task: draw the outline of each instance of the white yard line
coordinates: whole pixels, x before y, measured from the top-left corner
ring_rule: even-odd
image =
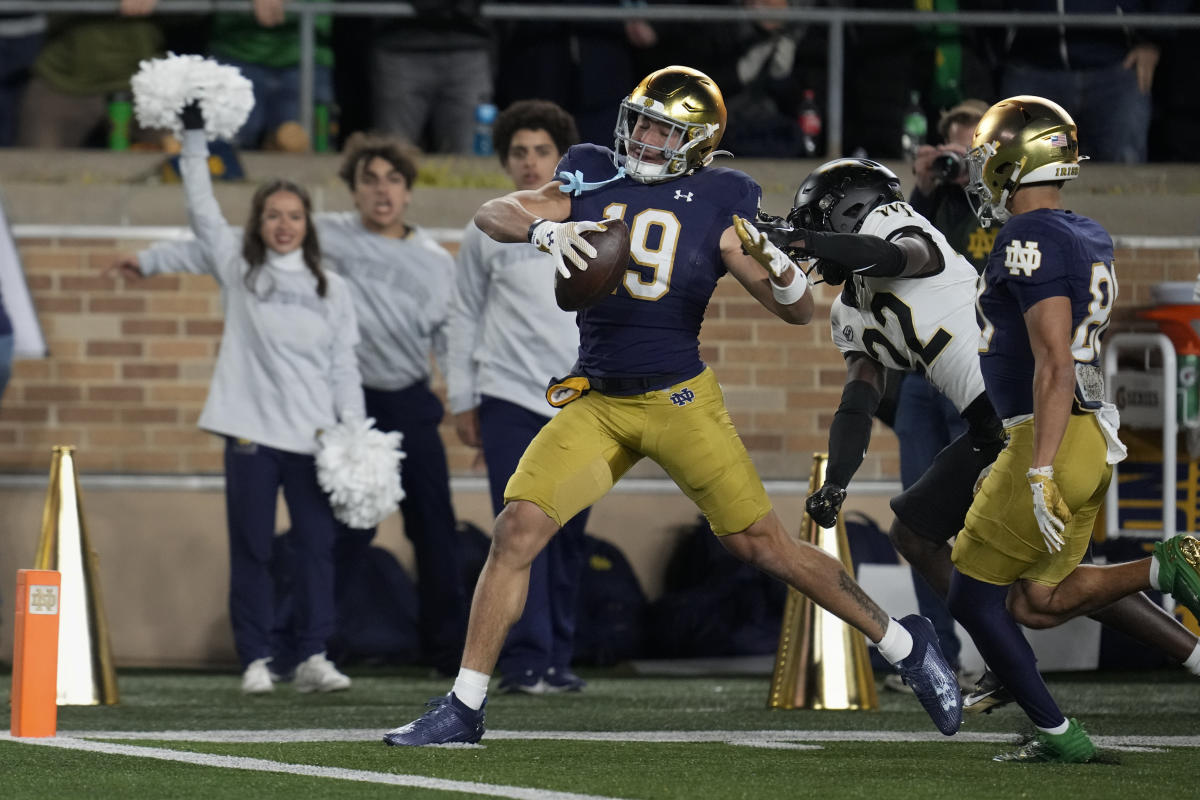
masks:
[[[778,743],[861,742],[935,742],[1012,743],[1018,734],[970,732],[965,730],[950,738],[934,732],[847,730],[649,731],[524,731],[488,730],[483,743],[492,740],[557,740],[603,742],[684,743],[724,742],[734,744],[764,746]],[[80,739],[180,741],[219,743],[310,742],[331,741],[378,741],[383,733],[380,729],[219,730],[167,731],[63,731],[59,736]],[[1114,749],[1136,749],[1170,747],[1200,748],[1200,736],[1171,736],[1134,735],[1130,736],[1091,736],[1098,747]]]
[[[61,737],[33,739],[16,739],[10,736],[0,737],[30,744],[68,749],[187,763],[196,765],[261,772],[290,774],[350,781],[449,791],[481,796],[512,798],[516,800],[620,800],[605,796],[555,791],[533,788],[441,779],[415,775],[397,774],[287,763],[254,758],[223,756]]]
[[[603,796],[401,774],[288,763],[248,757],[224,756],[95,740],[136,740],[208,743],[349,742],[379,742],[381,729],[221,730],[193,731],[69,731],[50,738],[18,738],[0,733],[0,739],[34,745],[186,763],[195,765],[260,772],[290,774],[349,781],[421,788],[519,800],[620,800]],[[488,731],[487,740],[562,740],[588,742],[695,743],[721,742],[735,746],[780,749],[822,749],[820,742],[935,742],[1012,743],[1015,737],[1011,734],[962,732],[950,738],[931,732],[774,730],[740,731],[635,731],[613,732],[566,731],[494,731]],[[1129,751],[1151,751],[1169,747],[1200,748],[1200,736],[1097,736],[1092,739],[1101,748]]]

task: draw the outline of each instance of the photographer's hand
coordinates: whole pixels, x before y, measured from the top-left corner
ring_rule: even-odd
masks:
[[[939,154],[944,153],[953,153],[958,155],[960,159],[965,159],[968,148],[956,142],[950,142],[939,146]],[[953,182],[965,187],[969,177],[965,162],[960,164],[960,168],[956,177]]]
[[[933,161],[939,153],[939,148],[929,145],[922,145],[917,151],[913,165],[913,170],[916,181],[916,187],[922,194],[931,195],[937,184],[937,177],[933,172],[931,168]]]

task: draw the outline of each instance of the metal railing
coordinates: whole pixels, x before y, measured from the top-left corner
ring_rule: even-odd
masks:
[[[843,145],[845,35],[848,24],[909,27],[946,24],[968,27],[1043,27],[1163,29],[1200,28],[1200,14],[1036,14],[1005,12],[937,12],[834,8],[791,7],[782,9],[746,8],[723,6],[583,6],[482,3],[479,15],[485,19],[624,22],[628,20],[706,22],[765,20],[821,25],[828,29],[826,139],[828,157],[840,157]],[[288,11],[298,15],[300,26],[300,122],[311,135],[313,131],[315,20],[316,15],[391,17],[408,17],[416,15],[410,2],[289,2]],[[0,13],[34,13],[65,12],[99,14],[117,14],[120,0],[0,0]],[[215,11],[252,12],[251,0],[159,0],[155,14],[211,13]]]

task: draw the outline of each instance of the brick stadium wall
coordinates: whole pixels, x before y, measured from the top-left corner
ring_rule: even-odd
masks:
[[[46,359],[17,361],[0,413],[0,472],[44,473],[52,444],[76,444],[80,471],[127,473],[220,473],[222,466],[218,439],[196,428],[223,328],[216,285],[206,276],[162,276],[131,284],[102,277],[101,272],[117,255],[142,249],[146,242],[66,238],[18,240],[18,247],[50,353]],[[719,285],[702,332],[702,357],[715,369],[725,389],[729,408],[758,468],[765,478],[805,478],[812,452],[823,449],[844,376],[840,358],[828,341],[828,307],[834,291],[818,289],[819,310],[812,326],[788,326],[768,314],[731,278]],[[1120,284],[1116,328],[1129,328],[1136,308],[1151,305],[1150,286],[1165,280],[1191,281],[1200,271],[1200,259],[1194,250],[1123,249],[1116,254]],[[859,474],[862,479],[894,479],[898,474],[895,438],[878,424],[871,453]],[[479,475],[474,453],[459,444],[448,417],[442,429],[455,475]],[[651,468],[639,468],[638,475],[662,474]]]

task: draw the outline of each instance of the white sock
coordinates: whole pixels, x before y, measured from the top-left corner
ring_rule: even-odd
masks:
[[[1037,726],[1039,730],[1054,735],[1060,735],[1066,732],[1069,727],[1069,721],[1065,719],[1058,725],[1053,728],[1044,728]]]
[[[1183,662],[1183,666],[1194,675],[1200,676],[1200,642],[1198,642],[1189,657]]]
[[[475,711],[480,709],[486,697],[488,686],[489,676],[483,673],[465,668],[460,668],[452,690],[453,694],[464,704]]]
[[[881,640],[876,644],[880,653],[889,663],[894,664],[904,659],[913,651],[913,640],[910,632],[894,619],[890,619],[888,626]]]
[[[1160,591],[1163,590],[1159,583],[1159,562],[1156,554],[1151,556],[1149,571],[1149,582],[1152,589]]]

